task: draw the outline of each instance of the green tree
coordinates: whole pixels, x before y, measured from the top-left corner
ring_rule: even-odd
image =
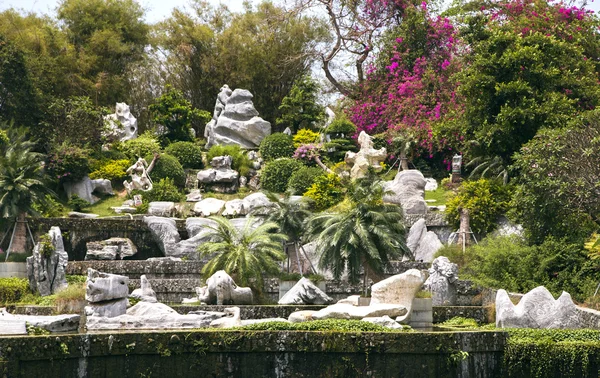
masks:
[[[324,109],[322,105],[318,104],[317,99],[319,88],[318,84],[309,76],[304,76],[296,81],[292,87],[288,95],[284,97],[278,109],[281,115],[276,120],[277,125],[283,128],[289,127],[294,132],[304,128],[312,129],[314,125],[323,120],[324,116]]]
[[[348,204],[338,213],[331,213],[327,212],[315,215],[309,220],[307,233],[316,243],[317,252],[320,256],[319,265],[321,269],[330,269],[337,280],[347,268],[351,282],[357,282],[362,268],[364,273],[364,287],[366,293],[368,277],[376,277],[382,275],[385,267],[391,259],[411,254],[405,243],[405,229],[403,225],[403,214],[400,206],[383,203],[384,190],[379,179],[372,174],[354,182],[348,192],[347,198]]]
[[[267,222],[257,225],[255,218],[248,218],[242,229],[237,229],[233,223],[224,217],[209,217],[217,224],[213,226],[207,226],[209,230],[207,235],[212,241],[201,244],[198,249],[202,256],[214,256],[202,269],[203,275],[208,278],[219,270],[224,270],[234,277],[235,281],[242,286],[252,285],[256,289],[260,290],[263,285],[263,274],[277,274],[280,270],[277,262],[284,259],[285,255],[282,251],[282,243],[287,239],[285,235],[277,232],[278,228],[277,224],[273,222]]]

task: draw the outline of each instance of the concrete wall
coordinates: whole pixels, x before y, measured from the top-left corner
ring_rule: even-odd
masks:
[[[0,262],[0,278],[7,278],[12,277],[23,278],[27,278],[27,268],[26,263],[8,262]]]

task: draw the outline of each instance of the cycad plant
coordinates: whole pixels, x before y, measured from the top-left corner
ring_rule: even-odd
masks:
[[[262,289],[263,274],[277,274],[279,270],[278,262],[286,257],[282,250],[282,242],[287,239],[286,235],[277,232],[279,228],[275,222],[265,222],[259,225],[255,218],[249,217],[242,229],[237,229],[231,221],[223,217],[216,216],[209,218],[217,223],[213,226],[208,226],[209,230],[207,235],[211,240],[200,245],[199,251],[202,256],[215,255],[203,268],[202,273],[207,278],[220,270],[224,270],[235,278],[236,282],[243,286],[251,285],[251,279],[255,279],[258,285],[253,287],[258,290]]]
[[[384,189],[380,180],[372,173],[354,182],[347,194],[348,205],[341,208],[339,213],[323,213],[313,216],[308,223],[308,232],[316,243],[317,252],[320,256],[319,267],[323,269],[330,269],[336,279],[340,278],[347,268],[350,282],[357,282],[363,268],[365,295],[369,274],[377,276],[383,274],[384,268],[390,260],[411,254],[405,243],[405,228],[403,224],[403,213],[401,208],[396,205],[383,203]]]

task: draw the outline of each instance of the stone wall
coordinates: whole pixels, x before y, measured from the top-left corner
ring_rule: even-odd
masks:
[[[507,335],[503,332],[373,333],[306,332],[292,331],[236,331],[197,330],[132,333],[125,332],[27,337],[0,337],[0,372],[9,377],[172,377],[225,376],[250,378],[255,377],[384,377],[489,378],[502,377],[502,362]]]

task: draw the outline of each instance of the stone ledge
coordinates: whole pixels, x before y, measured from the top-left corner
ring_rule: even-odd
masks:
[[[87,269],[92,268],[99,271],[107,273],[125,275],[131,278],[138,278],[145,273],[148,277],[159,278],[191,278],[200,277],[201,271],[204,264],[198,261],[158,261],[136,260],[115,260],[113,261],[69,261],[67,267],[67,274],[72,275],[87,275]]]

